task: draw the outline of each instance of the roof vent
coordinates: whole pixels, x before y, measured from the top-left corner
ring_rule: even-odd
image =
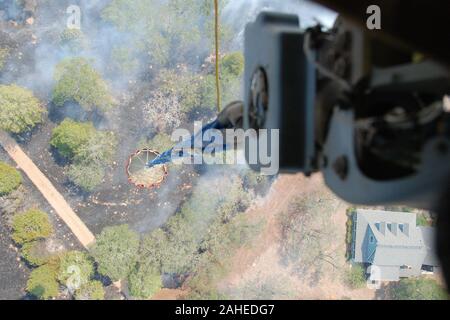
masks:
[[[407,236],[409,236],[409,224],[400,224],[399,226],[399,230],[405,234]]]
[[[391,229],[390,231],[395,235],[399,234],[398,233],[398,223],[395,223],[395,222],[391,224]]]
[[[378,222],[380,223],[375,223],[375,225],[378,231],[384,235],[386,230],[386,223],[384,222]]]

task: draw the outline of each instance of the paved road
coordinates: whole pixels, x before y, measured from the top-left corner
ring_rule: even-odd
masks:
[[[66,224],[74,234],[82,245],[87,248],[95,241],[95,237],[73,210],[49,180],[39,169],[12,138],[7,133],[0,131],[0,143],[9,155],[16,163],[21,170],[25,173],[54,209],[58,215]]]

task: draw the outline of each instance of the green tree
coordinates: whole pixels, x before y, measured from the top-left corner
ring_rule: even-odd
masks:
[[[353,289],[358,289],[363,288],[366,284],[366,278],[365,269],[359,264],[354,264],[350,269],[346,271],[344,279],[346,285]]]
[[[76,251],[70,251],[61,256],[57,278],[61,282],[59,283],[65,284],[72,275],[76,275],[79,280],[81,285],[88,283],[92,276],[94,272],[94,268],[92,259],[84,252]]]
[[[22,181],[22,177],[18,170],[6,164],[7,163],[0,162],[0,196],[7,195],[18,188],[21,185]]]
[[[68,178],[75,184],[90,193],[97,186],[102,183],[105,173],[105,168],[112,160],[117,143],[115,136],[112,132],[102,131],[97,131],[94,127],[92,123],[80,123],[66,118],[60,125],[53,130],[52,138],[50,142],[62,155],[73,161],[68,170]]]
[[[75,163],[81,163],[100,166],[103,166],[111,161],[114,155],[115,149],[117,145],[117,140],[113,132],[105,131],[96,131],[88,140],[77,149],[74,159]]]
[[[98,270],[100,273],[109,277],[114,281],[125,279],[134,267],[138,257],[139,243],[139,235],[130,229],[128,225],[119,225],[121,226],[106,227],[97,238],[96,242],[92,248],[91,252],[98,264]]]
[[[241,223],[227,225],[221,229],[222,224],[228,223],[236,214],[248,204],[248,198],[242,187],[242,181],[237,177],[217,177],[217,181],[213,179],[196,187],[190,199],[183,206],[178,213],[170,218],[163,229],[157,229],[143,239],[140,251],[140,263],[146,266],[152,266],[161,273],[184,274],[189,273],[196,269],[203,256],[215,256],[215,252],[222,252],[216,257],[225,256],[226,250],[220,250],[216,248],[228,248],[234,245],[245,243],[255,230],[252,226],[243,223],[241,228],[237,226]],[[218,180],[223,188],[217,188]],[[228,190],[225,194],[221,190]],[[220,247],[220,242],[225,245]]]
[[[57,148],[60,154],[67,158],[72,159],[81,149],[85,145],[86,145],[95,134],[95,128],[91,122],[83,123],[77,122],[70,119],[66,119],[52,131],[52,137],[50,143],[53,147]]]
[[[190,220],[185,217],[186,212],[183,212],[172,217],[167,224],[167,241],[163,242],[163,246],[160,250],[164,253],[164,257],[161,262],[161,272],[164,273],[183,274],[188,273],[193,270],[198,251],[200,235],[195,232],[201,232],[201,230],[197,229],[192,225]]]
[[[408,279],[402,279],[397,283],[391,285],[390,290],[390,294],[391,298],[398,300],[445,300],[450,299],[444,288],[441,287],[435,280],[426,278],[410,278]]]
[[[155,230],[144,238],[140,252],[140,263],[148,267],[152,267],[161,273],[165,273],[180,274],[187,273],[193,269],[193,265],[198,249],[198,244],[193,234],[194,230],[186,222],[181,215],[178,214],[169,220],[166,230],[159,229]]]
[[[15,85],[0,85],[0,129],[16,134],[22,133],[31,129],[37,124],[42,123],[45,110],[38,99],[34,97],[33,93],[29,90],[20,87]]]
[[[77,300],[104,300],[105,296],[105,292],[101,282],[99,281],[89,281],[81,286],[78,290],[75,291],[74,298]]]
[[[91,111],[95,108],[106,110],[113,106],[113,99],[109,92],[108,86],[97,71],[90,65],[89,61],[83,58],[68,58],[59,63],[56,67],[55,76],[56,84],[53,91],[53,101],[55,105],[60,106],[67,102],[72,101],[76,102],[87,111]]]
[[[48,216],[45,212],[35,209],[31,209],[23,213],[14,216],[12,224],[13,232],[12,237],[15,242],[22,244],[32,241],[49,237],[53,232],[53,228]]]
[[[150,64],[165,65],[169,63],[177,62],[201,48],[205,47],[203,42],[204,34],[211,35],[209,21],[212,17],[210,9],[212,5],[211,1],[185,0],[154,1],[140,0],[130,2],[126,0],[112,0],[105,8],[102,13],[102,18],[116,26],[119,30],[127,32],[131,42],[130,47],[138,48],[140,52],[148,54]],[[205,48],[206,52],[210,48]]]
[[[168,238],[166,233],[161,229],[154,230],[143,238],[139,253],[139,257],[140,263],[147,266],[151,266],[160,272],[161,272],[163,262],[166,258],[166,254],[167,252],[166,247],[168,242]]]
[[[217,100],[216,95],[216,79],[214,75],[210,74],[207,74],[202,80],[199,88],[200,102],[200,106],[212,109],[216,109]],[[221,82],[221,87],[223,93],[223,82]]]
[[[232,53],[227,54],[222,58],[221,63],[221,69],[222,77],[229,78],[229,77],[233,77],[237,78],[242,76],[244,69],[244,57],[242,53],[240,52],[234,52]]]
[[[161,274],[156,270],[153,267],[140,264],[137,264],[133,271],[129,275],[128,280],[129,288],[130,292],[133,297],[147,299],[151,298],[156,292],[162,288],[162,283]]]
[[[46,247],[46,243],[45,240],[37,240],[35,241],[28,242],[22,245],[21,252],[22,256],[27,262],[33,266],[40,266],[47,263],[52,257],[54,255],[48,251]]]
[[[98,165],[82,162],[73,164],[69,168],[68,173],[68,177],[74,184],[78,186],[83,190],[87,192],[92,192],[97,186],[101,184],[105,175],[105,169]]]
[[[58,283],[56,279],[56,268],[52,265],[47,264],[37,268],[32,271],[28,280],[26,288],[27,292],[40,299],[47,299],[57,297],[59,292],[59,287]]]
[[[162,133],[158,133],[160,134],[155,135],[148,144],[150,148],[159,152],[162,152],[169,149],[170,148],[174,145],[174,143],[169,135]]]
[[[87,48],[87,40],[85,36],[81,30],[77,29],[65,29],[60,35],[60,44],[63,48],[67,48],[70,52],[75,53],[76,53],[83,50]]]
[[[116,47],[111,51],[112,64],[115,69],[123,74],[131,74],[137,71],[139,66],[139,61],[137,57],[136,48],[124,45]]]
[[[203,107],[213,109],[215,110],[217,102],[216,93],[215,74],[209,74],[201,78],[199,85],[198,91],[199,99],[199,105]],[[221,98],[222,104],[229,103],[232,101],[239,99],[241,91],[241,78],[228,75],[224,76],[222,75],[220,80],[221,94]]]

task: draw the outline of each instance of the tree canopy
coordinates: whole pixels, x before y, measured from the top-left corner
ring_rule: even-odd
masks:
[[[22,181],[22,177],[18,170],[6,164],[7,163],[0,162],[0,196],[7,195],[18,188],[21,185]]]
[[[365,269],[359,264],[355,264],[350,269],[346,271],[344,279],[345,282],[350,288],[355,289],[363,288],[366,284],[366,278]]]
[[[174,143],[169,135],[161,133],[157,134],[152,138],[148,144],[150,148],[156,151],[161,152],[165,151],[172,147]]]
[[[152,297],[157,291],[161,289],[162,283],[161,274],[156,270],[153,267],[144,265],[138,264],[130,274],[128,278],[129,289],[132,296],[139,298],[148,299]]]
[[[67,102],[76,102],[87,111],[91,111],[95,108],[102,110],[106,110],[113,106],[113,99],[109,91],[108,86],[97,71],[91,65],[87,59],[78,57],[76,58],[68,58],[59,63],[56,67],[54,76],[56,83],[53,92],[53,103],[57,106],[62,106]]]
[[[90,192],[103,181],[105,173],[105,168],[112,160],[117,142],[115,136],[112,132],[96,130],[91,122],[83,123],[77,122],[70,119],[65,119],[60,125],[53,130],[52,137],[50,143],[64,156],[73,161],[68,171],[68,176],[71,181],[84,190]]]
[[[196,187],[191,198],[182,207],[178,213],[170,218],[163,229],[157,229],[145,237],[142,243],[140,254],[140,263],[153,267],[161,273],[182,274],[188,273],[195,269],[199,256],[199,252],[204,252],[208,246],[205,242],[212,243],[208,241],[210,232],[216,235],[220,234],[214,230],[214,226],[227,222],[236,215],[240,208],[248,204],[247,194],[242,188],[242,180],[231,177],[217,177]],[[219,179],[222,186],[226,186],[227,194],[222,194],[221,189],[215,186]],[[235,232],[234,237],[240,237]]]
[[[53,298],[58,296],[59,287],[58,283],[56,279],[56,269],[53,265],[47,264],[33,270],[31,273],[27,283],[26,290],[31,294],[36,297],[40,299],[46,299]]]
[[[244,69],[244,57],[242,53],[240,52],[234,52],[227,54],[222,58],[221,63],[221,68],[222,76],[227,78],[230,77],[241,77],[243,73]]]
[[[98,272],[109,277],[114,281],[117,281],[126,278],[134,267],[138,256],[139,244],[139,235],[130,229],[128,225],[119,225],[121,226],[106,227],[100,234],[91,250],[92,255],[98,263]]]
[[[75,291],[74,298],[77,300],[104,300],[105,296],[105,292],[101,282],[99,281],[94,280],[86,283],[82,285],[79,289]]]
[[[35,97],[31,91],[20,87],[16,85],[0,85],[0,128],[10,133],[19,134],[29,130],[43,121],[43,116],[46,112],[39,100]]]
[[[188,0],[151,1],[139,0],[131,2],[124,0],[112,0],[105,8],[102,13],[102,18],[116,26],[119,30],[127,33],[133,42],[132,46],[147,54],[151,63],[164,65],[178,61],[201,48],[205,47],[202,36],[206,35],[211,41],[213,32],[211,27],[212,13],[212,2],[208,1]],[[211,48],[207,48],[203,51],[207,51]]]
[[[70,251],[61,256],[57,278],[61,283],[65,284],[72,275],[76,276],[77,285],[82,285],[88,283],[94,272],[94,267],[92,259],[84,252],[76,251]]]
[[[81,123],[67,118],[59,125],[54,129],[52,133],[52,137],[50,143],[53,147],[57,148],[60,154],[67,158],[71,159],[77,155],[80,151],[83,146],[95,135],[95,128],[91,122]]]
[[[85,36],[81,30],[77,29],[70,29],[66,28],[60,35],[60,45],[64,48],[68,50],[73,53],[76,53],[83,50],[87,48],[87,40]]]
[[[30,265],[35,266],[40,266],[47,263],[52,257],[52,253],[47,250],[45,240],[39,240],[33,241],[25,243],[22,247],[21,252],[22,256]]]
[[[103,167],[96,165],[92,165],[84,163],[75,163],[70,166],[67,174],[70,181],[83,190],[87,192],[91,192],[98,186],[102,183],[105,175],[105,170]]]
[[[426,278],[410,278],[408,279],[401,279],[398,283],[392,284],[390,290],[390,294],[391,298],[398,300],[445,300],[450,299],[444,288],[441,287],[435,280]]]
[[[12,237],[15,242],[22,244],[32,241],[49,237],[53,232],[53,228],[48,216],[45,212],[35,209],[31,209],[23,213],[14,216],[12,224],[13,232]]]

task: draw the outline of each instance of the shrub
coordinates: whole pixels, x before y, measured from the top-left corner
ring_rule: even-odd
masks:
[[[60,35],[60,44],[63,48],[67,48],[70,52],[76,53],[76,52],[84,50],[87,46],[87,42],[85,37],[82,31],[78,29],[70,29],[66,28]]]
[[[82,285],[79,289],[75,291],[74,298],[77,300],[104,300],[105,296],[105,292],[101,282],[99,281],[91,281]]]
[[[182,107],[178,96],[174,94],[164,92],[161,90],[157,90],[152,92],[149,99],[143,107],[145,120],[157,131],[162,132],[169,132],[174,128],[179,126],[184,116],[182,112]]]
[[[38,240],[30,242],[24,244],[21,249],[22,257],[30,264],[34,266],[40,266],[47,263],[52,256],[52,254],[47,250],[45,240]]]
[[[137,71],[139,66],[139,61],[136,55],[135,48],[124,45],[119,47],[115,47],[112,51],[111,55],[112,61],[113,66],[117,71],[127,75],[131,74]]]
[[[441,287],[436,281],[432,279],[422,278],[411,278],[409,279],[402,279],[397,283],[391,285],[389,291],[392,299],[401,300],[445,300],[450,299],[444,288]]]
[[[242,53],[240,52],[234,52],[226,55],[222,58],[221,63],[221,71],[223,75],[223,77],[227,78],[230,77],[241,77],[244,70],[244,57]]]
[[[230,177],[218,177],[196,187],[192,196],[183,206],[178,214],[169,219],[164,229],[157,229],[143,239],[140,252],[140,262],[148,266],[152,266],[160,272],[180,275],[189,273],[196,269],[200,260],[204,260],[200,256],[211,256],[218,257],[227,254],[230,247],[243,244],[257,231],[255,226],[243,223],[237,219],[233,221],[237,224],[224,224],[234,217],[238,211],[248,204],[247,194],[243,190],[241,180]],[[220,180],[221,189],[216,187]],[[225,194],[221,190],[228,190]]]
[[[98,264],[98,271],[102,274],[107,276],[116,281],[126,278],[135,265],[137,259],[139,247],[139,235],[130,229],[128,225],[119,225],[121,226],[106,227],[97,238],[96,242],[92,248],[92,254]]]
[[[166,98],[175,97],[179,103],[182,111],[187,112],[200,105],[200,99],[199,86],[201,82],[201,78],[198,76],[188,71],[178,70],[162,70],[159,74],[155,84]]]
[[[92,259],[84,252],[76,251],[71,251],[64,254],[60,259],[60,263],[57,278],[60,282],[65,285],[71,276],[74,275],[77,277],[77,281],[81,285],[88,283],[90,279],[94,272],[94,268]]]
[[[192,270],[193,262],[198,246],[193,235],[194,231],[188,224],[184,222],[181,216],[177,215],[168,221],[168,232],[158,229],[154,231],[149,235],[144,238],[140,257],[140,261],[147,266],[152,266],[161,273],[182,274],[187,273]]]
[[[198,89],[199,101],[198,105],[207,108],[211,109],[216,110],[217,99],[216,95],[216,91],[215,74],[209,74],[201,78]],[[228,75],[225,77],[221,78],[220,84],[221,92],[221,101],[223,105],[232,101],[239,97],[241,90],[241,79],[233,76],[234,75]]]
[[[167,258],[166,257],[167,250],[165,249],[167,245],[168,238],[165,232],[161,229],[156,229],[149,234],[144,237],[141,245],[139,254],[141,263],[142,263],[148,266],[152,266],[161,273],[163,261]]]
[[[56,66],[55,75],[55,79],[57,82],[53,91],[53,101],[56,106],[61,106],[70,101],[76,102],[87,111],[92,111],[95,107],[105,111],[113,105],[113,100],[111,96],[107,85],[100,75],[89,63],[89,61],[83,58],[70,58],[62,61]]]
[[[176,63],[182,58],[186,59],[188,55],[192,56],[192,51],[197,52],[200,47],[206,52],[210,50],[205,47],[205,42],[201,35],[213,34],[206,26],[210,26],[212,18],[210,15],[212,3],[204,1],[188,1],[184,0],[158,1],[138,0],[131,2],[124,0],[111,0],[102,12],[102,18],[116,26],[119,30],[127,32],[131,47],[137,48],[140,52],[148,54],[149,63],[162,65],[168,62]]]
[[[72,165],[71,165],[68,171],[68,176],[71,181],[76,185],[80,187],[83,191],[89,192],[93,191],[96,187],[102,183],[105,174],[105,170],[101,166],[88,164],[84,163],[77,163]]]
[[[55,128],[52,133],[52,137],[50,143],[53,147],[57,148],[60,154],[67,158],[72,159],[80,150],[82,146],[86,144],[95,134],[95,128],[91,122],[83,123],[77,122],[70,119],[65,119],[62,123]]]
[[[346,271],[344,280],[346,284],[346,285],[353,289],[358,289],[363,288],[366,284],[366,276],[364,267],[358,264],[354,264],[350,269]]]
[[[163,152],[167,150],[173,146],[174,144],[169,135],[161,133],[156,135],[155,135],[149,143],[149,147],[154,150],[159,152]]]
[[[46,213],[36,209],[32,209],[24,213],[14,216],[12,225],[13,229],[12,239],[16,242],[22,244],[35,240],[49,237],[53,233],[53,228]]]
[[[129,289],[132,296],[139,298],[148,299],[152,297],[157,291],[161,289],[162,283],[161,274],[151,266],[147,266],[138,264],[135,268],[130,274],[128,278]]]
[[[245,172],[245,174],[243,178],[245,187],[248,189],[255,189],[259,186],[268,182],[268,180],[267,176],[263,175],[260,173],[250,169]]]
[[[199,87],[200,102],[199,104],[203,107],[211,109],[216,110],[217,99],[216,92],[216,83],[215,75],[209,74],[203,77]],[[223,81],[221,81],[221,93],[223,93],[224,86],[223,85]],[[221,96],[221,101],[224,98]]]
[[[82,163],[91,165],[104,166],[112,160],[117,143],[114,133],[107,131],[96,131],[85,144],[80,145],[77,151],[73,160],[77,163]]]
[[[237,288],[233,294],[232,299],[257,300],[266,300],[287,299],[291,299],[295,294],[288,279],[282,276],[269,275],[265,277],[263,276],[259,276],[253,279],[247,281]]]
[[[0,48],[0,71],[2,71],[5,65],[6,59],[8,58],[9,54],[9,49],[7,48]]]
[[[326,192],[322,192],[295,199],[284,214],[280,215],[281,235],[282,241],[280,251],[282,262],[293,267],[297,274],[305,278],[309,278],[310,283],[317,283],[322,276],[326,268],[331,265],[336,265],[336,261],[338,252],[332,249],[332,245],[335,241],[336,235],[332,224],[329,223],[333,209],[338,200],[333,196]]]
[[[59,126],[54,129],[50,144],[57,148],[60,153],[74,162],[70,167],[68,171],[68,176],[71,181],[85,191],[90,192],[103,181],[106,165],[112,160],[117,142],[116,138],[112,132],[102,131],[97,131],[94,127],[92,123],[80,123],[66,118]]]
[[[59,287],[58,283],[56,279],[56,267],[47,264],[37,268],[32,271],[28,280],[26,288],[27,292],[40,299],[47,299],[56,297],[58,294]]]
[[[0,196],[7,195],[18,188],[21,184],[22,183],[22,179],[21,175],[18,170],[6,164],[7,163],[0,162]]]
[[[25,132],[42,122],[45,111],[38,99],[34,97],[33,92],[15,85],[0,85],[0,128],[10,133],[19,134]]]
[[[432,223],[428,220],[426,215],[424,214],[426,213],[418,213],[417,216],[417,223],[416,221],[417,226],[430,226]]]
[[[355,208],[349,208],[346,213],[347,217],[346,226],[346,259],[349,260],[352,258],[352,251],[353,231],[353,220]]]

